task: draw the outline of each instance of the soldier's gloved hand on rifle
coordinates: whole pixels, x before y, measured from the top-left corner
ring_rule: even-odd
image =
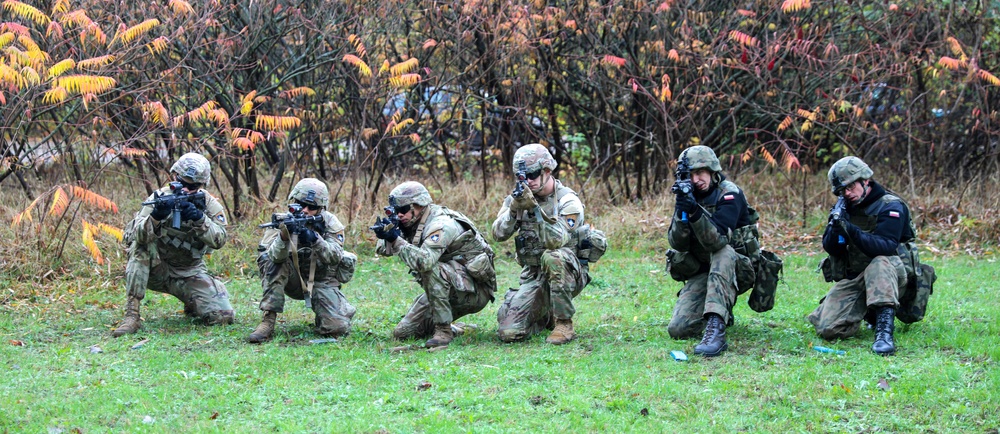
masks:
[[[514,197],[510,207],[511,210],[516,212],[521,211],[531,210],[538,206],[537,201],[531,191],[526,190],[518,197]]]
[[[153,205],[153,210],[150,215],[154,219],[158,221],[162,221],[167,218],[170,214],[172,210],[170,206],[164,202],[158,202]]]
[[[375,225],[371,228],[378,239],[384,240],[388,243],[393,243],[402,233],[397,225],[386,231],[385,227],[390,223],[388,218],[383,218],[381,221],[377,220]]]
[[[313,229],[305,228],[298,233],[298,244],[301,246],[311,246],[317,242],[320,236]]]
[[[182,221],[197,221],[201,219],[204,215],[204,213],[196,207],[193,203],[189,202],[182,202],[179,206],[180,214]]]
[[[676,196],[675,212],[680,216],[687,214],[688,221],[696,221],[701,217],[702,211],[701,207],[699,207],[692,194],[680,194]]]

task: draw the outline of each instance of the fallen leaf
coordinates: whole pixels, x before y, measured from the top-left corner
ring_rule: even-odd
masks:
[[[130,349],[135,350],[140,348],[146,343],[150,340],[148,338],[142,340],[130,347]]]
[[[216,411],[210,416],[210,420],[215,420],[219,415],[219,413],[220,412]]]
[[[10,344],[16,346],[23,346],[25,345],[22,341],[18,340],[9,340]]]
[[[416,388],[418,391],[422,391],[427,390],[432,387],[432,384],[428,382],[426,382],[419,384]]]
[[[878,388],[884,391],[888,391],[890,388],[885,378],[881,378],[878,383]]]

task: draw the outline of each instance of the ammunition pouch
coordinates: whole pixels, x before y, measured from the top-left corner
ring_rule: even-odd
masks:
[[[682,252],[672,249],[668,249],[666,253],[666,269],[670,276],[676,281],[683,282],[689,280],[698,274],[701,268],[701,264],[693,255],[688,252]]]
[[[754,286],[748,299],[748,304],[751,309],[757,312],[766,312],[773,308],[775,301],[775,297],[778,281],[780,280],[783,269],[783,262],[775,253],[765,250],[760,250],[758,260],[755,264],[755,269],[756,273]]]
[[[343,284],[348,282],[352,279],[355,272],[357,261],[357,257],[354,253],[345,251],[343,254],[342,258],[335,271],[335,276],[336,280]]]
[[[581,264],[586,266],[591,262],[595,262],[599,260],[607,250],[607,239],[604,232],[593,228],[589,225],[583,225],[575,231],[575,236],[578,240],[576,244],[576,254]]]
[[[825,282],[836,282],[846,278],[846,263],[841,259],[829,256],[828,256],[822,260],[820,264],[820,269],[823,275]]]

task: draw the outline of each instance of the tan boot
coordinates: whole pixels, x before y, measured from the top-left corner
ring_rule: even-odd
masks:
[[[437,324],[435,327],[435,331],[433,336],[430,340],[426,341],[425,346],[428,348],[446,346],[455,338],[450,324]]]
[[[257,344],[269,341],[272,337],[275,326],[277,313],[273,311],[265,311],[262,321],[248,337],[247,342]]]
[[[569,342],[575,338],[575,333],[573,329],[572,319],[557,319],[555,325],[554,329],[550,334],[546,340],[546,342],[556,345],[561,345]]]
[[[125,318],[120,323],[118,327],[112,332],[112,336],[116,338],[126,334],[132,334],[137,332],[141,326],[141,322],[139,310],[140,308],[140,299],[130,296],[127,298]]]

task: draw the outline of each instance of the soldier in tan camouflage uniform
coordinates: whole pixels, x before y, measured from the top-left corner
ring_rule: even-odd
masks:
[[[836,162],[829,171],[828,176],[833,194],[842,198],[847,207],[840,216],[833,210],[823,237],[823,247],[829,256],[823,263],[824,278],[836,282],[814,311],[807,317],[821,337],[831,340],[850,337],[857,333],[863,319],[874,323],[875,337],[872,349],[876,354],[890,355],[895,353],[894,332],[894,319],[899,302],[898,295],[908,282],[908,276],[912,275],[916,256],[915,235],[908,206],[904,201],[872,179],[873,173],[870,167],[857,157],[845,157]]]
[[[462,214],[433,203],[428,190],[420,183],[411,181],[400,184],[389,193],[389,209],[398,219],[398,224],[391,224],[387,218],[372,228],[378,238],[376,253],[386,256],[398,256],[409,268],[424,290],[424,294],[418,296],[409,310],[393,331],[395,339],[424,338],[433,335],[425,344],[428,348],[447,346],[461,329],[451,323],[455,320],[480,311],[493,300],[496,284],[492,250],[472,221]]]
[[[546,328],[554,330],[545,341],[557,345],[566,343],[575,338],[572,319],[575,311],[572,301],[589,282],[588,265],[581,263],[577,256],[578,229],[585,224],[584,206],[574,191],[565,186],[551,175],[557,163],[545,147],[539,144],[529,144],[518,149],[513,158],[515,173],[523,172],[524,177],[513,194],[506,198],[492,226],[493,237],[498,241],[505,241],[516,233],[515,243],[518,263],[523,267],[520,276],[520,286],[509,290],[498,312],[498,335],[503,342],[521,341]]]
[[[677,192],[675,214],[668,232],[668,239],[672,249],[667,252],[669,273],[676,280],[686,282],[680,291],[668,328],[669,334],[676,339],[689,338],[703,332],[703,339],[694,349],[695,354],[712,357],[722,354],[728,347],[725,337],[725,328],[733,323],[732,310],[738,295],[750,288],[755,280],[753,257],[760,254],[756,225],[757,217],[749,206],[742,190],[721,173],[721,165],[713,150],[706,146],[693,146],[683,151],[678,160],[689,165],[692,192]]]
[[[303,300],[309,295],[309,304],[315,315],[315,332],[323,336],[340,337],[349,333],[352,319],[356,311],[339,289],[353,277],[357,256],[344,250],[345,227],[336,216],[327,210],[329,203],[329,190],[324,182],[314,178],[305,178],[296,183],[287,200],[301,207],[304,217],[322,216],[322,222],[311,222],[302,228],[294,228],[298,233],[290,233],[287,225],[267,229],[258,247],[259,254],[257,262],[262,278],[264,293],[259,306],[264,313],[262,321],[246,339],[251,343],[261,343],[271,339],[274,331],[277,314],[282,312],[286,295],[294,299]],[[291,215],[284,214],[285,219]]]
[[[183,302],[185,314],[200,318],[206,325],[231,324],[235,318],[224,283],[208,274],[203,257],[213,250],[221,248],[227,241],[225,212],[220,202],[202,188],[210,181],[211,169],[209,161],[198,153],[188,153],[179,158],[170,171],[184,194],[204,192],[204,199],[181,202],[176,211],[163,202],[155,205],[145,205],[125,228],[123,242],[128,248],[128,261],[126,267],[126,286],[128,295],[125,318],[113,332],[114,337],[137,332],[141,325],[139,307],[147,289],[171,294]],[[146,200],[150,202],[158,197],[174,195],[172,187],[164,187]],[[179,228],[173,228],[171,219],[173,212],[179,215]]]

